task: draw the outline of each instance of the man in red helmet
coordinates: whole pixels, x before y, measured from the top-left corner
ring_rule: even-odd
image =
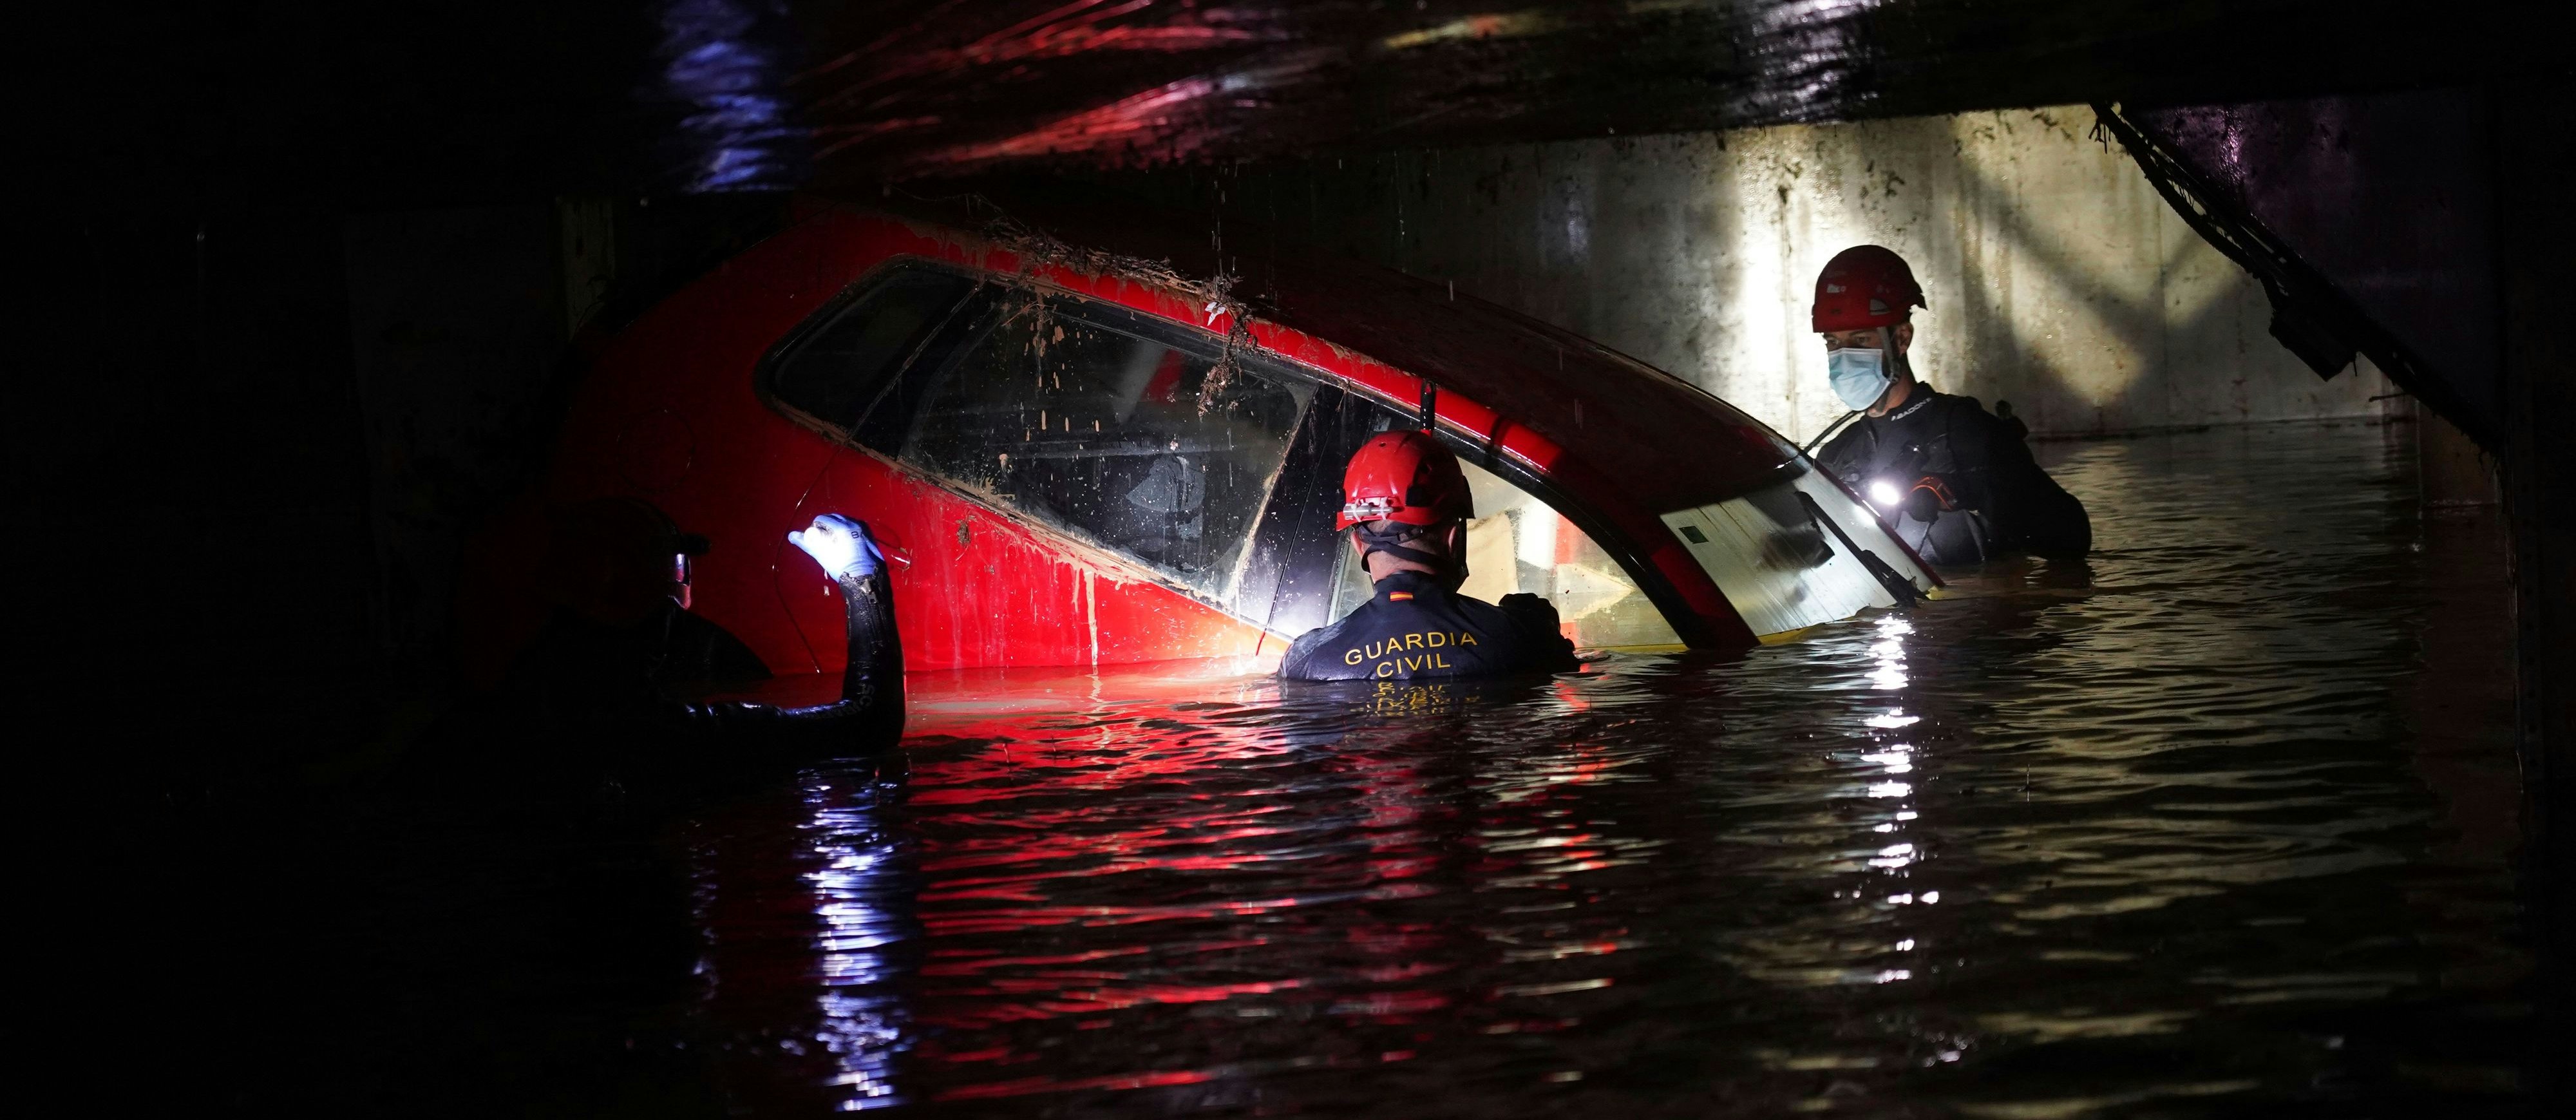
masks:
[[[1283,677],[1310,680],[1397,680],[1496,676],[1516,673],[1573,671],[1578,665],[1551,603],[1531,594],[1506,595],[1498,606],[1457,594],[1466,576],[1466,521],[1474,514],[1467,482],[1455,456],[1427,432],[1384,432],[1371,438],[1350,460],[1344,482],[1345,503],[1336,528],[1353,530],[1353,545],[1375,585],[1373,598],[1337,622],[1308,632],[1294,642],[1280,666]]]
[[[2051,557],[2079,558],[2090,549],[2090,521],[2082,505],[2039,468],[2022,439],[2026,431],[1999,401],[2000,418],[1971,397],[1942,394],[1913,379],[1907,356],[1913,336],[1909,309],[1929,306],[1904,259],[1884,247],[1863,244],[1836,254],[1819,275],[1812,312],[1813,328],[1824,337],[1830,383],[1838,398],[1855,412],[1849,428],[1824,447],[1817,460],[1862,495],[1925,561],[1938,565],[1977,564],[2000,552],[2023,551]]]

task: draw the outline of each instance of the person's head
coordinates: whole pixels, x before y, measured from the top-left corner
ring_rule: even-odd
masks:
[[[691,603],[691,558],[709,550],[705,537],[682,532],[658,507],[635,497],[590,500],[561,510],[554,518],[548,551],[543,564],[542,589],[551,600],[595,621],[619,626],[637,621],[668,603],[684,609]]]
[[[1812,328],[1822,336],[1827,352],[1828,375],[1837,397],[1849,408],[1877,413],[1904,396],[1913,379],[1907,354],[1913,337],[1909,309],[1929,306],[1907,263],[1893,251],[1873,244],[1844,249],[1829,261],[1819,275],[1811,311]]]
[[[1355,530],[1352,541],[1373,581],[1404,571],[1424,572],[1456,588],[1466,577],[1465,521],[1473,515],[1472,499],[1458,459],[1432,435],[1416,430],[1376,434],[1353,455],[1344,474],[1344,504],[1335,527]]]

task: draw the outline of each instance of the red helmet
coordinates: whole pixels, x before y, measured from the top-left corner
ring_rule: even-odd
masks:
[[[1929,307],[1907,263],[1893,251],[1875,244],[1848,248],[1831,258],[1819,274],[1811,314],[1814,330],[1820,333],[1895,326],[1906,321],[1909,307]]]
[[[1371,438],[1350,458],[1344,481],[1345,503],[1336,521],[1337,531],[1363,521],[1387,520],[1421,527],[1473,516],[1472,498],[1458,459],[1431,434],[1411,430],[1381,433]]]

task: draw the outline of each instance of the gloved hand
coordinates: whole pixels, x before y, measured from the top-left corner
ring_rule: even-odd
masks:
[[[1957,507],[1947,487],[1937,476],[1926,476],[1916,482],[1903,498],[1902,507],[1905,515],[1915,520],[1928,523],[1936,519],[1939,513]]]
[[[814,559],[833,578],[865,579],[883,571],[884,557],[864,523],[838,514],[824,514],[815,518],[807,529],[788,532],[787,539]]]
[[[1526,616],[1541,623],[1552,630],[1559,625],[1559,614],[1551,601],[1532,593],[1514,592],[1503,596],[1496,605],[1507,613]]]

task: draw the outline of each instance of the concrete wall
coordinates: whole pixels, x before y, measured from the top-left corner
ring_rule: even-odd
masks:
[[[2379,414],[2371,398],[2391,387],[2370,367],[2322,381],[2267,335],[2269,309],[2259,286],[2177,220],[2123,152],[2087,139],[2093,115],[2081,106],[1670,137],[1595,140],[1402,154],[1247,173],[1217,180],[1227,209],[1336,249],[1439,280],[1590,336],[1698,383],[1797,438],[1838,417],[1807,315],[1814,274],[1834,251],[1865,241],[1891,246],[1914,264],[1931,306],[1917,313],[1916,370],[1942,390],[2010,401],[2041,434],[2110,434],[2206,424]]]

